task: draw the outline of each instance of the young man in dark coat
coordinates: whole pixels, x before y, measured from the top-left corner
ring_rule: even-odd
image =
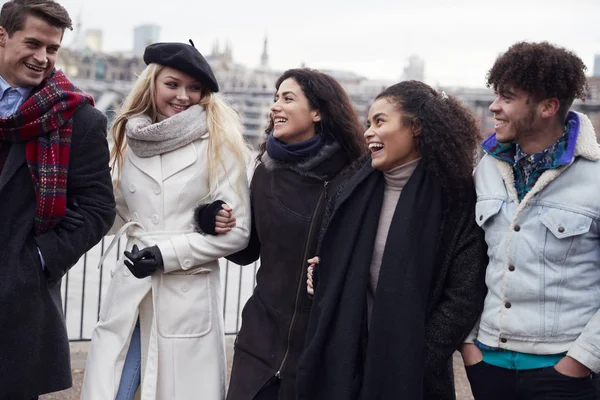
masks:
[[[65,28],[72,28],[67,10],[52,0],[14,0],[5,3],[0,13],[0,240],[0,380],[0,399],[34,399],[41,394],[65,389],[71,387],[70,355],[67,334],[61,304],[60,282],[62,277],[79,258],[105,235],[115,219],[114,200],[108,163],[109,155],[106,139],[106,118],[94,108],[92,98],[71,84],[61,71],[55,70],[54,66]]]

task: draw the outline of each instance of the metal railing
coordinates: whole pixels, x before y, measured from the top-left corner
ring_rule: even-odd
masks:
[[[118,258],[122,256],[122,251],[125,245],[125,237],[118,243],[101,266],[97,269],[98,262],[104,253],[108,243],[112,240],[112,236],[107,236],[93,248],[81,257],[77,264],[63,277],[62,287],[63,309],[70,341],[87,341],[91,339],[92,331],[98,320],[103,300],[111,278],[110,270],[114,269]],[[236,334],[239,330],[241,322],[241,312],[244,305],[252,293],[256,282],[255,278],[259,263],[255,263],[247,266],[239,266],[222,258],[220,262],[220,270],[222,291],[221,295],[226,334]]]

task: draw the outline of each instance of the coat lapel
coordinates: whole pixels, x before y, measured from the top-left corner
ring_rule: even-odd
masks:
[[[0,177],[0,193],[6,185],[15,174],[18,169],[24,164],[26,163],[25,150],[25,142],[17,142],[12,144],[5,164]]]
[[[162,154],[162,174],[163,180],[165,180],[193,164],[198,159],[196,149],[193,142],[174,151]]]
[[[134,151],[128,151],[127,153],[129,158],[133,165],[139,169],[142,172],[152,178],[156,183],[162,183],[161,164],[160,159],[160,155],[149,157],[139,157],[132,152]]]

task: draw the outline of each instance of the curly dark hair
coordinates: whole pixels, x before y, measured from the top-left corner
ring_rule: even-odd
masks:
[[[418,137],[418,145],[425,168],[434,173],[451,203],[467,199],[473,196],[473,180],[472,175],[476,160],[477,148],[482,138],[478,124],[470,111],[458,100],[454,97],[439,93],[425,83],[418,81],[403,81],[386,89],[378,95],[375,100],[386,99],[396,106],[402,113],[402,123],[408,126],[412,125],[416,130],[420,130]]]
[[[536,43],[526,42],[520,42],[513,45],[503,54],[499,56],[487,75],[487,87],[491,87],[497,92],[502,92],[504,86],[513,86],[531,94],[534,100],[538,101],[551,98],[557,98],[560,103],[558,117],[564,119],[575,98],[584,100],[589,89],[585,75],[586,67],[581,59],[572,52],[560,47],[555,46],[547,42]]]
[[[366,145],[363,136],[365,129],[360,120],[356,111],[344,89],[333,77],[313,69],[304,68],[286,70],[277,80],[275,86],[276,92],[284,81],[291,78],[297,82],[307,99],[311,109],[320,111],[321,120],[317,127],[317,134],[324,132],[337,142],[347,154],[350,164],[366,153]],[[269,124],[265,131],[267,137],[273,130],[274,122],[269,116]],[[266,149],[266,142],[260,145],[260,153],[257,158],[259,161]]]

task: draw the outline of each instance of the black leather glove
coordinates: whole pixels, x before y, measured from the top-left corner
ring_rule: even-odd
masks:
[[[79,228],[84,227],[84,217],[79,213],[67,207],[65,216],[57,223],[56,227],[59,232],[63,230],[71,231],[72,232]]]
[[[202,232],[213,235],[218,235],[215,231],[216,223],[216,219],[217,213],[222,209],[222,205],[226,203],[220,200],[217,200],[212,203],[200,205],[194,211],[194,220],[196,229],[198,232]]]
[[[136,278],[141,279],[151,275],[153,273],[159,268],[163,266],[163,261],[161,253],[158,246],[147,247],[141,250],[139,250],[137,245],[134,245],[131,252],[125,250],[124,255],[130,260],[125,260],[124,262],[127,267]]]

